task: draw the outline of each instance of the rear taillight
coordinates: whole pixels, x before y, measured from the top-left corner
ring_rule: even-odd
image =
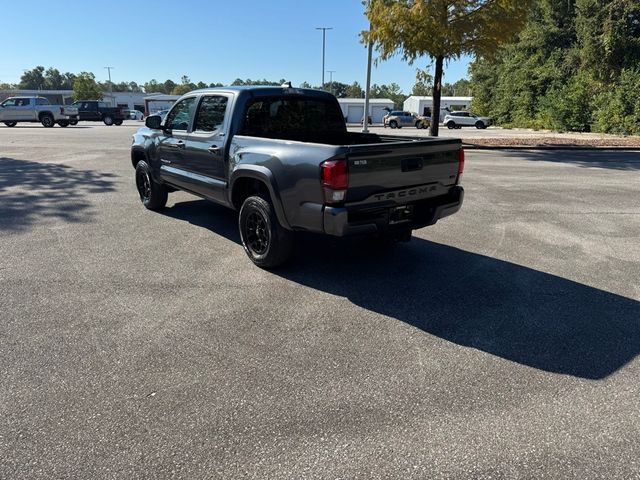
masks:
[[[60,114],[64,114],[64,107],[60,107]]]
[[[343,159],[326,160],[320,165],[321,169],[321,178],[323,189],[325,202],[329,204],[335,204],[343,202],[345,200],[348,183],[348,176],[347,161]]]
[[[464,170],[465,160],[465,153],[463,148],[460,148],[458,156],[459,156],[459,160],[456,184],[459,184]]]

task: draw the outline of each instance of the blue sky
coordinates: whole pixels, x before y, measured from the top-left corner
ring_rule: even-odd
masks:
[[[361,0],[329,0],[321,1],[299,0],[173,1],[157,0],[150,2],[115,0],[104,2],[70,0],[55,2],[43,1],[6,2],[3,6],[2,38],[6,39],[0,59],[0,82],[17,83],[24,70],[40,65],[56,67],[63,72],[92,71],[100,81],[108,78],[104,66],[114,66],[111,80],[144,82],[154,78],[160,82],[170,78],[178,83],[183,74],[195,81],[230,83],[236,78],[289,79],[296,85],[304,81],[319,86],[322,72],[322,33],[314,27],[334,27],[327,33],[325,70],[334,70],[333,79],[345,83],[357,81],[363,86],[366,78],[366,49],[359,41],[359,33],[368,27]],[[377,63],[372,73],[372,83],[398,83],[407,94],[415,82],[415,68],[425,68],[430,59],[425,58],[411,66],[399,58]],[[451,82],[466,77],[469,58],[449,62],[445,72],[445,82]],[[11,18],[26,18],[26,22],[10,22]]]

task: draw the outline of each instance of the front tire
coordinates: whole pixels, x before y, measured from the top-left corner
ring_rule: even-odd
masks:
[[[135,172],[136,186],[141,200],[144,206],[150,210],[160,210],[166,205],[168,197],[168,191],[165,186],[154,181],[151,172],[149,165],[144,161],[141,161],[137,164]]]
[[[58,122],[58,125],[63,128],[68,126],[70,122],[62,120]]]
[[[448,121],[446,125],[448,129],[452,129],[456,128],[456,126],[455,122],[451,121]]]
[[[111,116],[107,115],[103,117],[103,123],[108,126],[110,126],[114,124],[113,119]]]
[[[393,129],[399,128],[398,127],[398,123],[394,120],[395,121],[390,121],[389,123],[389,127]]]
[[[8,127],[15,127],[17,124],[17,122],[13,122],[9,121],[10,122],[4,122],[4,124]]]
[[[69,123],[70,125],[74,126],[78,124],[78,120],[76,119],[72,119],[74,120],[70,120]]]
[[[46,128],[52,128],[55,124],[55,122],[53,116],[49,114],[43,114],[40,120],[41,120],[42,125]]]
[[[478,129],[485,129],[486,127],[486,126],[483,121],[478,121],[475,123],[475,127]]]
[[[239,228],[243,246],[251,261],[258,267],[267,269],[276,267],[286,262],[289,258],[293,250],[293,233],[280,225],[271,202],[260,196],[255,195],[247,198],[240,209],[239,220]]]
[[[122,125],[123,121],[124,120],[116,120],[112,123],[114,123],[114,125],[118,126]]]

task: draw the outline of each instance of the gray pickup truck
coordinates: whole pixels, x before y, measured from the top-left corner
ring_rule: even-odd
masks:
[[[274,267],[286,261],[292,251],[295,231],[304,231],[339,236],[355,235],[376,236],[397,240],[410,240],[412,230],[431,225],[461,209],[464,191],[459,184],[464,166],[464,152],[458,139],[423,139],[348,132],[336,97],[322,91],[292,88],[286,84],[281,87],[234,87],[197,90],[182,96],[164,118],[153,115],[146,118],[146,126],[134,134],[131,155],[137,189],[144,206],[152,210],[164,208],[170,191],[183,190],[239,211],[239,231],[246,253],[257,266],[264,268]]]

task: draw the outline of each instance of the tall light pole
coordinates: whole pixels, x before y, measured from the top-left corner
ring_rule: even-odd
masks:
[[[332,79],[333,73],[337,72],[334,70],[327,70],[327,74],[328,72],[330,75],[330,93],[333,93],[333,83]]]
[[[112,69],[116,68],[112,66],[105,66],[104,68],[108,70],[109,84],[109,88],[111,99],[109,100],[113,101],[113,91],[111,77],[111,73],[110,75],[111,69]]]
[[[368,52],[367,73],[365,91],[365,97],[364,118],[362,132],[367,133],[369,132],[368,125],[369,105],[371,73],[372,58],[372,54],[373,42],[369,41],[368,44]],[[370,8],[371,0],[368,0],[367,5],[367,9]],[[369,25],[371,31],[371,22]]]
[[[324,89],[325,79],[324,74],[325,76],[325,54],[326,36],[326,32],[327,30],[331,30],[334,28],[330,27],[316,27],[316,30],[322,30],[323,40],[322,61],[322,84],[321,89]]]

